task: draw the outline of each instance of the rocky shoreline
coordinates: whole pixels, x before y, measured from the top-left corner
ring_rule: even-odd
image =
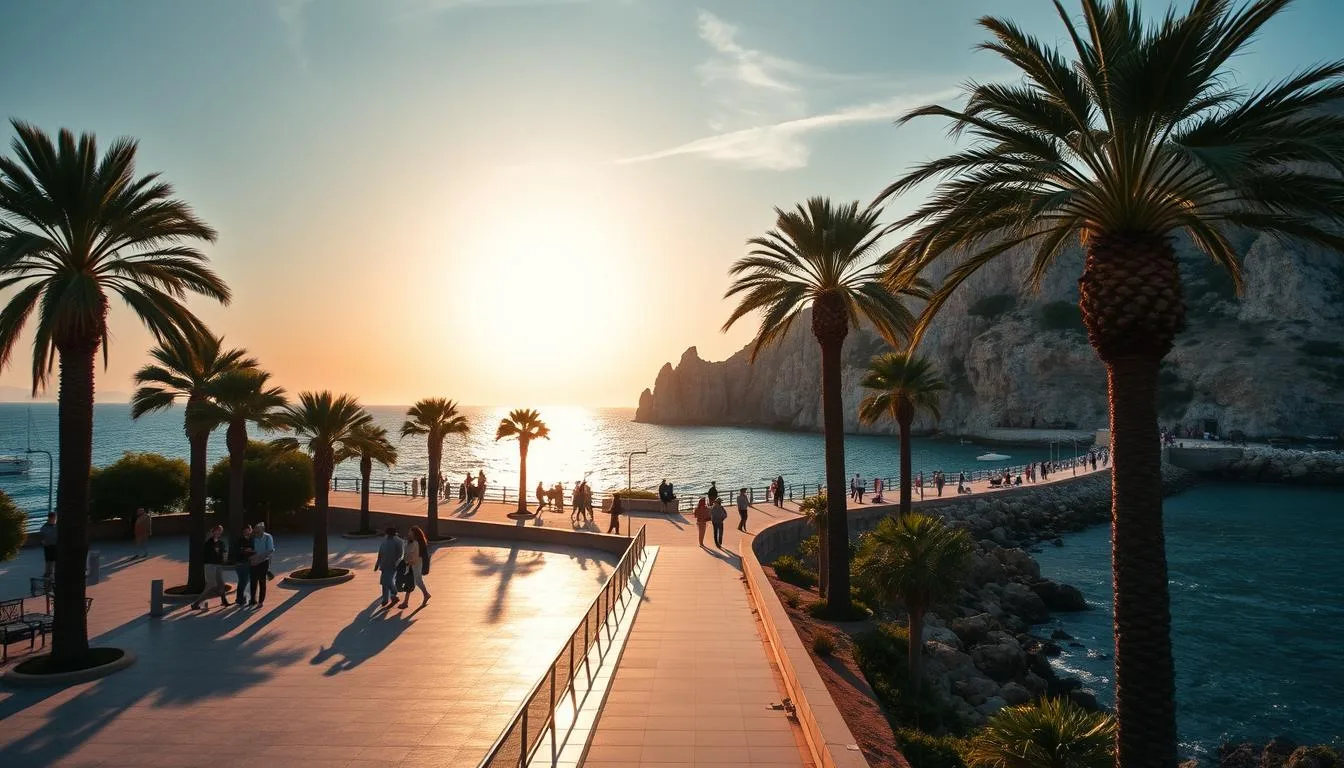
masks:
[[[1223,467],[1211,470],[1205,474],[1220,479],[1238,481],[1336,486],[1344,485],[1344,451],[1306,451],[1261,447],[1247,447],[1242,449],[1240,457],[1232,459]]]

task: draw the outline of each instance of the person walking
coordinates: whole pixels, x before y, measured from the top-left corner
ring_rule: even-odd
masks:
[[[484,503],[486,488],[486,476],[482,468],[478,472],[476,485],[477,491],[477,506],[478,508]]]
[[[405,593],[399,608],[407,608],[412,587],[418,588],[422,595],[422,605],[427,604],[431,596],[425,585],[423,575],[426,571],[429,561],[429,550],[427,538],[420,526],[411,526],[403,555],[409,571]]]
[[[717,548],[722,549],[725,524],[727,513],[721,501],[716,498],[713,503],[710,512],[714,541]]]
[[[945,482],[942,471],[937,471],[934,475],[934,483],[937,491],[937,495],[941,498]]]
[[[144,508],[137,508],[133,526],[133,530],[136,552],[134,556],[145,560],[148,556],[149,539],[152,533],[152,525],[150,516]]]
[[[402,540],[397,536],[397,531],[395,527],[389,526],[385,529],[385,537],[380,545],[373,569],[378,572],[381,589],[381,598],[380,607],[385,608],[396,602],[397,589],[396,584],[396,577],[399,563],[403,560],[404,549]]]
[[[231,553],[237,579],[237,586],[236,601],[241,608],[248,605],[248,588],[251,581],[251,558],[255,551],[253,545],[253,530],[250,525],[244,524],[240,535],[235,543]]]
[[[783,505],[785,489],[785,482],[781,474],[775,481],[775,507],[782,507]]]
[[[737,529],[740,531],[746,531],[746,526],[748,517],[749,503],[746,488],[741,488],[737,498],[737,507],[740,519],[739,525]]]
[[[620,517],[623,513],[623,506],[620,494],[613,494],[611,508],[609,509],[610,519],[610,523],[606,532],[619,535],[620,531]]]
[[[535,491],[535,495],[537,502],[537,508],[536,513],[540,514],[547,505],[547,494],[542,482],[538,481]]]
[[[55,513],[49,513],[46,522],[39,528],[39,535],[43,549],[44,563],[44,578],[49,579],[54,577],[58,549],[57,545],[58,536]]]
[[[866,490],[866,485],[857,472],[855,478],[856,500],[859,503],[863,503]]]
[[[267,583],[270,578],[270,561],[276,550],[273,536],[265,530],[265,524],[260,522],[253,527],[253,545],[254,553],[251,558],[251,601],[256,608],[263,607],[267,589]]]
[[[719,498],[719,492],[716,486],[716,481],[712,481],[706,495],[711,504]]]
[[[203,544],[203,559],[205,571],[205,588],[198,599],[191,603],[191,608],[199,610],[206,609],[209,598],[218,594],[222,608],[231,604],[227,599],[227,587],[224,576],[224,571],[226,556],[226,545],[222,538],[223,525],[216,525],[211,530],[209,535]]]
[[[704,539],[706,530],[711,518],[709,507],[705,497],[701,497],[698,501],[697,505],[694,511],[694,517],[697,526],[699,546],[704,547]]]

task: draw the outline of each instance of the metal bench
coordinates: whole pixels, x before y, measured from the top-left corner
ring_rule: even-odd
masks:
[[[36,636],[41,630],[27,619],[24,608],[26,597],[0,601],[0,663],[8,660],[8,645],[19,640],[26,639],[30,640],[30,650],[34,647]]]

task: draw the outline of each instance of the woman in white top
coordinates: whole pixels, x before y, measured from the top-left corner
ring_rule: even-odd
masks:
[[[426,587],[423,577],[424,567],[428,557],[428,541],[423,531],[417,526],[411,526],[404,556],[414,585],[419,588],[423,596],[423,603],[427,603],[431,596]],[[407,609],[411,590],[408,586],[400,607]]]

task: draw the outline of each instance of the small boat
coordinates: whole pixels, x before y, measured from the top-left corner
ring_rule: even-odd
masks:
[[[1010,456],[998,453],[990,452],[977,457],[977,461],[1002,461],[1011,458]]]
[[[14,475],[25,474],[29,471],[31,462],[27,457],[15,455],[0,455],[0,475]]]

